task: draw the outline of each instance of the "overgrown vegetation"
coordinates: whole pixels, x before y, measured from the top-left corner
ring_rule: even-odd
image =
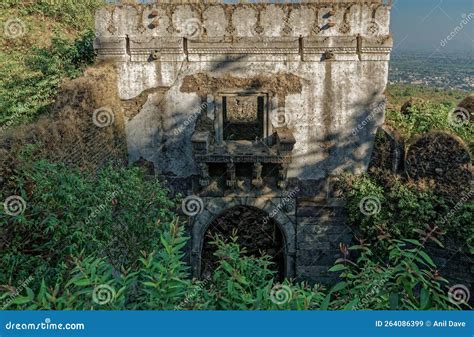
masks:
[[[105,2],[101,0],[71,1],[38,1],[6,0],[0,6],[0,20],[4,25],[0,40],[1,49],[0,54],[0,126],[13,126],[34,120],[39,115],[48,111],[48,107],[55,99],[60,83],[66,78],[74,78],[80,75],[85,67],[93,62],[94,57],[93,46],[93,11]]]
[[[53,37],[50,48],[39,48],[33,47],[22,63],[12,60],[9,54],[0,54],[0,79],[0,108],[2,112],[0,124],[14,125],[30,121],[42,113],[47,112],[50,104],[55,100],[60,84],[64,78],[74,78],[79,76],[85,67],[93,61],[93,48],[92,44],[94,33],[90,29],[81,34],[79,38],[72,42],[58,36]]]
[[[30,163],[28,153],[22,153],[15,164],[15,170],[10,177],[6,177],[1,191],[3,201],[10,195],[20,196],[27,203],[22,215],[12,217],[2,210],[0,221],[3,242],[1,256],[2,263],[5,267],[0,270],[0,284],[17,284],[31,275],[38,275],[48,283],[57,283],[67,279],[73,256],[78,254],[85,255],[104,256],[117,268],[135,266],[140,250],[151,250],[161,232],[160,225],[172,221],[174,204],[166,196],[166,192],[157,180],[144,180],[144,174],[138,169],[109,166],[99,171],[96,177],[78,172],[59,164],[52,164],[41,160]]]
[[[44,0],[3,0],[0,8],[8,10],[9,9],[15,10],[20,16],[35,15],[33,16],[41,15],[53,19],[57,22],[65,24],[74,29],[80,30],[86,27],[92,27],[93,21],[93,15],[95,10],[107,2],[103,0],[84,0],[78,1],[62,0],[58,1]]]
[[[414,136],[428,132],[442,130],[460,136],[467,144],[472,146],[474,138],[474,127],[472,123],[468,123],[464,125],[457,125],[449,122],[450,114],[456,106],[455,104],[436,104],[429,102],[418,103],[407,109],[409,110],[404,114],[399,111],[391,110],[387,110],[387,123],[395,126],[396,130],[400,131],[409,142]]]
[[[283,284],[275,284],[269,256],[258,258],[247,256],[234,238],[215,237],[217,268],[208,280],[192,280],[182,252],[187,240],[173,209],[174,202],[170,201],[158,180],[146,178],[140,169],[108,166],[93,176],[40,160],[30,162],[28,150],[19,157],[13,177],[1,191],[7,195],[19,195],[27,202],[24,212],[14,217],[2,211],[0,223],[4,240],[0,256],[3,264],[0,277],[3,290],[0,296],[0,302],[5,309],[106,309],[197,310],[206,309],[229,310],[268,310],[291,309],[295,310],[420,309],[455,309],[459,306],[449,301],[446,281],[437,273],[435,264],[424,250],[427,242],[436,241],[439,233],[423,226],[429,224],[435,213],[425,196],[410,192],[398,185],[384,196],[380,187],[368,178],[354,181],[349,196],[349,209],[354,224],[361,223],[360,244],[352,247],[341,246],[341,257],[331,270],[340,275],[341,282],[328,289],[320,285],[311,286],[286,280]],[[361,216],[355,206],[366,193],[376,194],[395,205],[383,204],[384,211],[373,217]],[[403,222],[391,213],[404,210]]]
[[[458,103],[468,94],[464,91],[460,90],[447,90],[419,85],[399,84],[392,84],[387,87],[386,93],[389,103],[388,110],[397,110],[399,111],[404,104],[411,99],[417,98],[421,101],[429,101],[436,105],[448,105],[452,106]]]
[[[472,225],[474,210],[474,205],[469,201],[464,203],[460,202],[455,212],[449,212],[455,208],[457,203],[435,193],[428,184],[403,181],[402,177],[392,176],[388,180],[382,181],[370,176],[355,177],[344,180],[350,220],[360,230],[363,237],[370,238],[378,238],[383,237],[412,239],[419,237],[420,231],[426,230],[426,226],[437,226],[442,233],[462,246],[464,250],[474,252],[474,229]],[[360,211],[364,204],[368,211],[375,213],[368,216]],[[429,240],[440,242],[434,236]]]

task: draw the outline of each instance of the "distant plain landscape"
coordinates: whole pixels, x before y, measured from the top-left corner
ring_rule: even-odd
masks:
[[[389,76],[389,84],[407,84],[420,85],[446,89],[455,89],[467,91],[474,91],[474,48],[472,52],[465,52],[439,53],[430,51],[422,52],[408,51],[394,52],[391,57]]]

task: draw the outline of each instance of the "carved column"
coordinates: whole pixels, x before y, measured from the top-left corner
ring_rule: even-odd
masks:
[[[281,189],[285,189],[287,185],[287,178],[288,166],[290,166],[286,163],[282,163],[280,168],[278,172],[279,172],[278,177],[278,187]]]
[[[199,163],[200,174],[199,183],[201,187],[204,187],[209,186],[210,182],[209,167],[207,163]]]
[[[263,185],[263,181],[261,176],[263,167],[261,163],[254,163],[253,170],[253,174],[252,185],[255,187],[259,188]]]
[[[227,163],[227,178],[226,182],[228,187],[233,189],[236,185],[236,168],[234,163]]]

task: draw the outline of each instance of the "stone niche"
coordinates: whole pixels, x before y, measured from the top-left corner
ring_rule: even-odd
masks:
[[[188,2],[109,6],[96,13],[96,47],[99,60],[115,63],[118,73],[117,86],[121,100],[140,101],[142,106],[126,115],[125,127],[130,163],[142,159],[153,163],[156,173],[171,179],[182,193],[202,197],[203,212],[190,218],[192,263],[197,277],[200,269],[196,265],[205,239],[205,227],[237,202],[244,206],[260,208],[274,218],[277,214],[283,217],[277,224],[281,227],[286,276],[312,280],[326,280],[325,271],[337,256],[339,241],[346,238],[343,207],[331,189],[330,177],[341,172],[361,173],[367,170],[377,128],[382,125],[384,117],[384,91],[387,83],[389,58],[393,42],[389,30],[390,3],[380,0],[319,0],[285,4],[226,4],[220,1]],[[213,200],[219,200],[219,207],[212,210]],[[270,203],[262,209],[260,197]]]

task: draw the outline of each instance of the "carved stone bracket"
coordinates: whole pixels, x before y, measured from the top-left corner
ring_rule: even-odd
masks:
[[[258,188],[262,187],[263,185],[263,181],[261,176],[263,167],[261,163],[255,163],[253,166],[253,174],[252,185]]]
[[[236,168],[235,163],[227,163],[227,171],[226,184],[228,188],[234,189],[236,186]]]
[[[199,183],[201,187],[204,187],[209,186],[210,182],[209,167],[207,163],[199,163],[200,175]]]
[[[276,129],[276,135],[275,133],[278,150],[280,156],[284,156],[291,155],[291,153],[293,149],[296,142],[296,141],[292,133],[288,128],[284,127]]]
[[[288,168],[288,164],[281,164],[281,166],[278,172],[278,187],[281,189],[285,189],[287,185],[287,178]]]
[[[195,132],[193,135],[191,140],[193,145],[193,150],[195,154],[205,154],[208,152],[209,146],[211,140],[211,136],[209,131],[202,131],[200,132]]]

